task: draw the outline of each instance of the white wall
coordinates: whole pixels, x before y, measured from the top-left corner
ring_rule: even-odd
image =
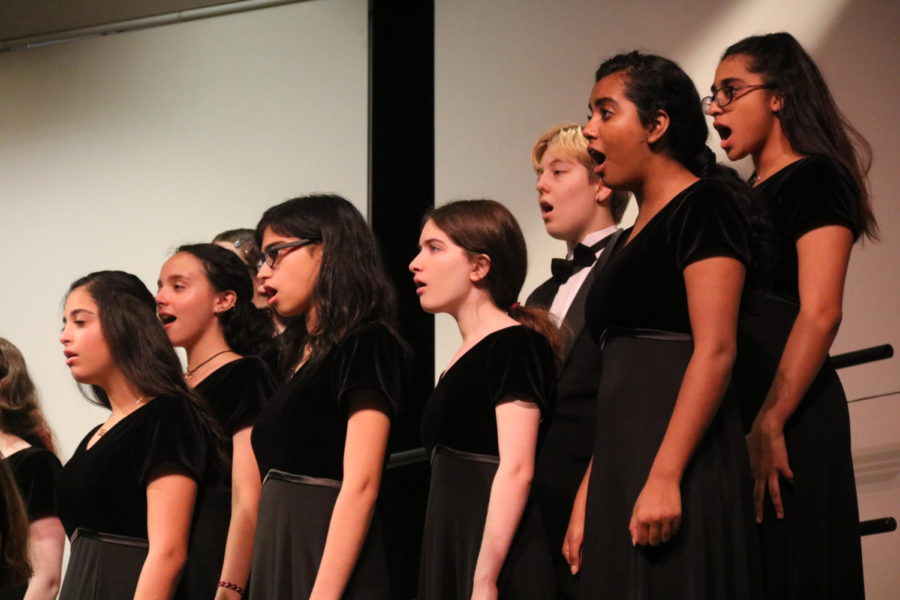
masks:
[[[330,0],[309,2],[0,55],[0,335],[19,345],[27,360],[65,459],[86,432],[106,416],[81,398],[64,364],[59,338],[62,299],[71,281],[95,269],[122,269],[135,273],[154,291],[160,265],[180,243],[210,240],[220,230],[255,225],[264,208],[305,192],[328,191],[343,194],[365,212],[367,199],[367,97],[368,33],[366,0]]]
[[[897,259],[900,242],[900,190],[892,166],[898,155],[897,122],[900,85],[896,57],[900,51],[900,3],[889,0],[745,0],[740,2],[716,0],[644,0],[640,2],[583,0],[492,0],[436,0],[436,203],[464,197],[490,197],[506,203],[518,217],[529,243],[531,266],[521,299],[548,275],[550,258],[564,254],[563,246],[545,235],[537,206],[529,155],[535,138],[549,126],[561,120],[584,121],[594,70],[607,56],[636,48],[668,56],[681,63],[701,90],[708,90],[720,54],[730,44],[748,35],[785,30],[793,33],[818,61],[841,107],[872,144],[876,159],[871,174],[876,212],[882,227],[883,242],[855,247],[846,290],[844,323],[833,350],[837,353],[888,342],[900,351],[900,282]],[[896,395],[851,404],[861,518],[900,516],[900,398]],[[889,598],[900,588],[900,533],[863,538],[868,597]],[[841,374],[850,399],[900,390],[898,359],[848,369]],[[437,320],[436,373],[444,369],[460,340],[452,321],[444,316]],[[633,220],[634,206],[626,214],[626,226]],[[719,147],[714,131],[709,145]]]

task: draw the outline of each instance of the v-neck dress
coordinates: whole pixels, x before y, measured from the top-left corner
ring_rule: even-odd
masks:
[[[857,498],[851,451],[849,412],[845,393],[833,366],[826,360],[784,428],[789,465],[794,475],[793,482],[782,480],[780,486],[785,517],[778,520],[768,496],[764,503],[764,520],[759,528],[766,599],[797,600],[805,598],[853,600],[864,598],[864,588]],[[856,240],[860,234],[858,197],[847,171],[820,157],[808,157],[792,164],[762,182],[757,189],[770,212],[776,236],[776,261],[771,292],[762,297],[740,321],[739,354],[734,375],[741,391],[745,429],[749,429],[771,385],[786,342],[799,310],[797,239],[809,232],[828,225],[847,228]]]
[[[536,403],[542,412],[542,432],[553,407],[556,377],[553,352],[544,336],[523,326],[513,326],[489,334],[459,358],[442,376],[424,410],[422,430],[424,444],[431,457],[432,470],[424,531],[419,598],[433,600],[467,600],[471,597],[474,572],[483,535],[491,488],[499,463],[496,405],[510,397]],[[552,565],[537,505],[530,496],[497,582],[500,598],[539,600],[554,598]]]
[[[741,427],[737,403],[730,387],[688,462],[680,484],[682,513],[680,533],[658,546],[632,546],[629,525],[635,503],[644,486],[671,417],[693,348],[684,271],[692,263],[714,257],[729,257],[747,265],[750,258],[749,225],[735,198],[724,184],[711,180],[699,180],[672,199],[624,246],[632,231],[626,230],[603,271],[597,277],[586,300],[586,325],[603,344],[592,468],[588,490],[581,575],[582,599],[653,600],[753,599],[759,582],[748,455]]]
[[[276,381],[268,366],[260,357],[248,356],[225,364],[202,380],[194,389],[205,399],[210,412],[224,437],[224,447],[227,460],[232,460],[232,438],[239,431],[253,424],[262,407],[274,390]],[[217,584],[221,574],[231,515],[231,474],[229,470],[217,485],[210,486],[198,511],[198,515],[191,539],[191,547],[195,549],[189,556],[182,578],[182,587],[190,598],[198,600],[212,600],[217,592]]]
[[[373,323],[358,327],[315,364],[304,366],[276,391],[257,418],[251,438],[260,472],[264,477],[251,572],[250,599],[306,600],[312,590],[322,558],[334,507],[343,479],[343,459],[350,413],[348,403],[354,390],[373,393],[381,399],[380,407],[392,420],[396,419],[402,403],[405,357],[400,340],[384,325]],[[391,598],[385,550],[379,519],[376,512],[344,593],[344,599],[387,600]]]
[[[211,434],[198,410],[188,398],[161,396],[148,402],[122,419],[88,449],[87,444],[100,426],[93,428],[82,441],[62,470],[57,487],[57,505],[62,523],[71,542],[71,554],[59,598],[63,600],[109,600],[133,597],[148,549],[147,520],[147,494],[148,478],[155,468],[165,465],[174,466],[198,483],[198,504],[202,501],[203,485],[215,471]],[[182,592],[175,598],[188,598]]]

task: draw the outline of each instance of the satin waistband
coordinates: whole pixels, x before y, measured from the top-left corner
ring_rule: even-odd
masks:
[[[140,548],[147,549],[149,545],[148,541],[144,539],[121,535],[98,532],[83,528],[77,528],[73,534],[70,542],[74,544],[77,539],[82,538],[93,540],[101,542]]]
[[[641,339],[647,339],[678,342],[693,342],[692,335],[688,333],[638,328],[623,328],[616,327],[605,329],[599,341],[602,348],[610,339],[619,337]]]
[[[263,485],[270,480],[282,481],[293,484],[308,485],[336,488],[341,488],[341,482],[337,480],[327,478],[311,477],[303,475],[298,475],[275,469],[270,469],[267,473],[263,481]]]
[[[472,453],[453,449],[442,445],[436,445],[433,449],[431,455],[431,462],[434,462],[435,457],[438,453],[445,454],[453,458],[474,462],[494,464],[499,464],[500,460],[497,456],[476,453]]]

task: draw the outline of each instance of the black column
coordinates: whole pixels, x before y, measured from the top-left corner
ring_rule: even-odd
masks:
[[[387,269],[397,288],[401,332],[415,353],[406,408],[394,425],[398,444],[394,451],[421,447],[419,428],[423,406],[434,386],[434,317],[421,310],[408,265],[416,253],[422,215],[434,205],[434,0],[370,0],[369,133],[369,218],[371,226],[381,246]],[[428,464],[421,463],[388,469],[384,477],[379,509],[385,528],[394,598],[406,599],[415,597],[425,502],[427,498]]]
[[[418,396],[412,400],[422,403],[432,389],[434,378],[434,318],[420,309],[408,265],[415,255],[423,214],[434,206],[434,0],[370,0],[369,204],[368,209],[370,224],[381,245],[387,269],[397,288],[402,333],[417,354],[413,386]],[[417,406],[413,406],[401,428],[403,449],[419,446]]]

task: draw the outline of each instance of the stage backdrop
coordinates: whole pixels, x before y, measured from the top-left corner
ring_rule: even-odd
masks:
[[[295,195],[319,191],[341,193],[366,213],[367,197],[367,115],[368,29],[366,0],[332,0],[307,2],[23,51],[0,53],[0,304],[0,334],[21,347],[37,384],[65,460],[85,433],[106,417],[104,411],[86,404],[68,373],[59,342],[62,299],[70,282],[92,270],[121,269],[135,273],[155,292],[159,268],[178,244],[209,240],[221,230],[254,226],[265,208]]]

